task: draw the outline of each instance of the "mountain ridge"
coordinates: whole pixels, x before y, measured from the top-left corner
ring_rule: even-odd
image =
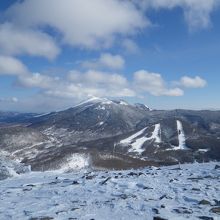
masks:
[[[118,168],[129,168],[146,166],[150,164],[155,164],[159,165],[180,163],[198,161],[220,160],[220,111],[214,111],[172,110],[168,111],[164,110],[153,110],[141,104],[130,104],[122,100],[111,100],[104,98],[93,98],[82,102],[75,106],[65,110],[38,115],[37,114],[25,116],[23,122],[20,115],[20,120],[14,120],[10,118],[9,123],[1,123],[0,132],[0,149],[8,152],[15,158],[19,158],[19,160],[27,165],[31,165],[34,170],[40,170],[57,169],[63,161],[68,160],[69,156],[75,153],[87,154],[91,159],[91,166],[97,167]],[[129,141],[123,143],[127,138]],[[10,123],[13,122],[13,127]]]

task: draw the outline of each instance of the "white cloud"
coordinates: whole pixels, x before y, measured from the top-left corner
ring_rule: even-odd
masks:
[[[128,82],[126,78],[118,74],[102,72],[98,71],[91,70],[84,73],[77,71],[70,71],[68,74],[67,79],[61,79],[57,77],[53,77],[45,75],[38,73],[29,74],[18,76],[17,83],[19,85],[28,88],[37,88],[41,89],[41,92],[48,96],[55,97],[80,100],[87,98],[92,95],[92,96],[107,97],[130,97],[136,95],[134,91],[130,87]]]
[[[133,40],[129,39],[125,39],[124,41],[123,39],[122,46],[125,50],[126,52],[134,54],[139,52],[140,50],[140,48],[138,46]]]
[[[0,55],[0,75],[20,75],[27,74],[28,72],[27,68],[22,62],[15,58],[8,56],[4,56]]]
[[[161,75],[157,73],[151,73],[147,71],[143,70],[141,70],[134,73],[134,84],[136,89],[142,92],[147,92],[155,96],[181,96],[185,93],[179,88],[167,88],[166,84]]]
[[[0,102],[7,103],[17,103],[19,101],[17,97],[11,97],[9,98],[0,98]]]
[[[72,70],[63,78],[46,75],[39,73],[30,73],[24,65],[14,58],[7,57],[6,62],[2,61],[0,57],[0,73],[4,74],[17,75],[17,84],[27,88],[38,88],[41,95],[42,99],[47,100],[53,100],[53,104],[48,102],[48,109],[51,108],[55,104],[55,100],[62,100],[64,104],[72,103],[78,102],[91,96],[108,97],[136,97],[145,96],[146,94],[150,94],[154,96],[181,96],[184,94],[183,90],[177,87],[168,87],[167,84],[159,73],[153,73],[143,70],[138,71],[133,74],[133,79],[129,80],[123,75],[116,73],[112,73],[94,70],[90,70],[83,72]],[[186,87],[195,88],[203,87],[207,82],[199,77],[192,78],[184,76],[180,80],[177,85]],[[9,102],[14,103],[18,102],[17,98],[12,98]],[[8,64],[2,67],[1,63]],[[19,101],[20,105],[24,101]]]
[[[123,58],[119,55],[112,55],[108,53],[104,53],[106,54],[101,54],[101,56],[99,60],[100,64],[107,67],[114,69],[122,69],[124,66],[125,62]]]
[[[18,76],[18,84],[28,88],[35,87],[40,88],[43,93],[48,96],[55,97],[60,97],[70,99],[82,100],[90,96],[109,97],[129,97],[142,96],[148,93],[154,96],[180,96],[184,95],[184,91],[178,87],[195,88],[200,88],[206,86],[206,81],[199,77],[192,78],[184,76],[180,80],[176,85],[180,87],[167,86],[167,84],[159,73],[154,73],[143,70],[138,71],[133,74],[133,79],[129,80],[124,76],[117,73],[112,73],[94,70],[90,70],[83,72],[72,70],[67,75],[66,79],[61,79],[57,77],[53,77],[37,73],[22,75]]]
[[[146,19],[141,11],[137,9],[137,7],[129,1],[111,0],[106,1],[100,0],[61,0],[24,0],[15,4],[7,11],[6,16],[17,25],[29,27],[50,26],[63,35],[63,42],[75,46],[81,46],[89,48],[105,47],[110,46],[116,35],[128,36],[134,34],[137,30],[141,29],[150,24],[150,22]]]
[[[145,8],[145,10],[152,8],[157,9],[172,9],[176,7],[179,7],[183,9],[184,13],[184,17],[188,25],[190,30],[201,29],[209,27],[211,22],[210,19],[210,15],[215,8],[219,5],[220,1],[218,0],[132,0],[142,8]]]
[[[53,39],[48,35],[39,31],[32,30],[28,29],[18,28],[16,26],[9,23],[5,23],[5,24],[0,25],[0,49],[1,53],[7,54],[10,55],[15,55],[26,54],[36,56],[41,56],[45,57],[49,59],[53,59],[57,56],[59,52],[59,48],[56,45]]]
[[[128,88],[120,88],[122,89],[116,88],[111,88],[111,86],[106,88],[104,87],[92,87],[94,86],[86,87],[81,84],[76,84],[72,83],[70,84],[69,84],[64,87],[59,87],[52,89],[47,90],[46,89],[45,94],[53,97],[66,98],[77,100],[79,101],[87,98],[92,96],[105,97],[134,97],[135,95],[134,91]]]
[[[116,39],[120,39],[122,48],[131,53],[137,53],[139,48],[136,43],[129,38],[142,31],[145,28],[151,26],[151,22],[147,16],[148,11],[152,9],[160,10],[161,9],[172,9],[177,7],[182,8],[184,16],[190,30],[200,29],[209,27],[211,23],[210,15],[219,4],[220,0],[122,0],[110,0],[106,1],[100,0],[43,0],[26,0],[19,1],[12,5],[4,14],[4,19],[9,22],[0,25],[0,52],[9,55],[15,55],[26,54],[34,56],[42,56],[52,60],[59,54],[60,50],[55,42],[55,37],[62,45],[67,44],[72,46],[81,48],[98,49],[111,47],[116,41]],[[113,67],[112,57],[105,56],[100,61],[107,65],[116,69],[120,69],[124,64],[118,59]],[[52,29],[53,34],[44,33],[48,28]],[[120,64],[116,64],[117,62],[121,62]]]
[[[48,89],[51,88],[56,87],[56,84],[59,83],[59,78],[56,77],[52,77],[38,73],[32,73],[34,74],[29,73],[29,74],[19,76],[18,79],[18,83],[23,86],[26,87],[35,87],[44,89]]]
[[[92,61],[86,61],[81,63],[82,67],[89,69],[109,68],[110,69],[122,69],[124,67],[125,61],[122,56],[118,55],[113,55],[109,53],[103,53],[99,58],[99,59]]]
[[[84,73],[83,73],[76,71],[70,71],[69,75],[68,76],[69,80],[72,82],[68,88],[68,91],[73,91],[72,94],[80,93],[84,93],[84,96],[94,95],[104,97],[102,96],[115,97],[126,97],[135,96],[135,92],[133,90],[130,86],[126,78],[123,76],[119,74],[115,73],[108,73],[99,71],[91,70],[90,70]]]
[[[108,73],[99,71],[91,70],[90,70],[85,73],[83,73],[76,71],[70,71],[69,75],[69,79],[74,82],[77,83],[83,83],[91,85],[95,85],[99,84],[104,86],[108,84],[114,86],[126,86],[128,83],[126,78],[121,75],[114,73]]]
[[[205,80],[198,76],[194,77],[194,78],[186,76],[183,76],[180,80],[180,82],[178,84],[187,88],[202,88],[206,86],[207,84],[206,80]]]

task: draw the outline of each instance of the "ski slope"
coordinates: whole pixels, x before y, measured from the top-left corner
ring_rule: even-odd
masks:
[[[161,127],[160,129],[160,124],[156,124],[154,127],[154,131],[153,131],[151,136],[149,137],[144,136],[139,138],[135,139],[135,141],[131,143],[131,149],[129,149],[129,152],[135,152],[139,154],[142,154],[143,153],[145,149],[142,148],[142,147],[146,141],[155,141],[155,143],[160,143],[161,141],[160,133]],[[134,139],[133,137],[132,141]]]

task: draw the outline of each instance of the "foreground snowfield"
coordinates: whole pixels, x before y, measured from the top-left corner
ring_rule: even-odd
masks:
[[[220,219],[220,169],[214,166],[220,165],[220,163],[213,163],[195,164],[156,168],[146,168],[141,170],[119,171],[88,171],[83,170],[73,173],[66,174],[59,172],[32,172],[9,179],[0,182],[0,220],[17,219],[23,220],[28,219],[83,219],[88,220],[93,219],[97,220],[120,219],[146,220],[159,219],[179,220],[184,219]]]

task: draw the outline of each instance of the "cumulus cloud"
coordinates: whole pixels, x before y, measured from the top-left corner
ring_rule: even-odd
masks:
[[[110,68],[108,69],[122,69],[124,67],[125,61],[123,57],[119,55],[113,55],[109,53],[103,53],[97,60],[91,61],[86,61],[81,63],[82,67],[89,69]]]
[[[199,77],[192,78],[184,76],[180,80],[175,86],[168,86],[169,84],[163,78],[161,74],[149,72],[145,70],[141,70],[134,73],[130,79],[120,74],[94,70],[90,70],[83,72],[72,70],[67,73],[65,77],[61,78],[55,76],[51,76],[39,73],[32,73],[28,72],[24,74],[17,74],[17,84],[26,88],[39,88],[39,93],[38,97],[41,104],[44,103],[47,108],[53,110],[53,107],[59,109],[63,106],[70,106],[77,102],[92,96],[107,97],[117,98],[118,97],[144,97],[148,94],[155,96],[181,96],[185,94],[181,87],[190,88],[197,88],[205,86],[205,80]],[[29,100],[31,106],[28,106],[28,102],[20,101],[19,99],[19,105],[26,106],[29,110],[32,105],[40,107],[41,105],[32,100]],[[15,97],[14,99],[3,100],[0,102],[15,103],[18,101]],[[63,104],[58,105],[60,102]]]
[[[135,42],[129,38],[145,28],[151,26],[151,22],[147,16],[148,11],[152,9],[160,10],[161,9],[166,9],[170,10],[177,7],[182,8],[184,16],[190,30],[194,30],[209,27],[211,23],[210,15],[216,7],[220,5],[220,0],[126,0],[110,0],[106,1],[100,0],[61,0],[25,0],[14,3],[4,14],[4,18],[8,22],[0,25],[0,47],[1,53],[5,53],[8,55],[15,55],[26,54],[36,56],[42,56],[52,60],[59,54],[60,50],[56,44],[55,38],[61,40],[62,45],[67,44],[72,46],[82,48],[97,49],[111,47],[117,37],[120,35],[121,45],[127,52],[136,53],[139,49]],[[44,33],[48,27],[52,29],[53,34]],[[105,57],[105,61],[112,66],[111,58]]]
[[[57,77],[52,77],[38,73],[30,73],[28,74],[19,76],[18,79],[18,83],[23,86],[26,87],[36,87],[40,88],[45,89],[56,87],[56,84],[59,83],[59,78]]]
[[[134,73],[134,84],[137,90],[144,92],[147,92],[155,96],[181,96],[185,93],[179,88],[167,88],[166,84],[161,75],[157,73],[153,73],[143,70],[141,70]]]
[[[90,70],[84,73],[83,73],[76,71],[71,71],[68,75],[69,80],[73,83],[69,86],[74,91],[77,87],[79,91],[83,91],[88,95],[102,96],[119,97],[126,97],[135,96],[135,92],[130,87],[128,82],[126,78],[123,76],[119,74],[115,73],[109,73],[98,71],[92,70]]]
[[[55,76],[51,76],[39,73],[31,73],[24,64],[15,58],[4,56],[0,56],[0,74],[13,75],[17,77],[17,85],[29,88],[39,88],[41,93],[45,94],[47,96],[79,100],[85,99],[90,96],[111,97],[133,97],[141,95],[145,95],[148,93],[154,96],[181,96],[185,93],[180,87],[191,88],[200,88],[206,86],[206,81],[198,76],[192,78],[184,75],[177,84],[179,87],[174,87],[167,86],[167,84],[160,73],[154,73],[143,70],[138,71],[133,74],[133,79],[129,79],[122,75],[117,73],[107,72],[96,70],[90,70],[83,72],[75,70],[69,71],[66,77],[60,78]],[[13,102],[17,102],[15,98]]]
[[[182,8],[184,16],[190,30],[194,30],[209,27],[211,23],[210,15],[217,6],[220,5],[220,0],[127,0],[110,0],[106,1],[100,0],[61,0],[26,0],[22,1],[18,1],[11,6],[4,14],[4,18],[8,22],[0,25],[0,47],[1,53],[5,53],[9,55],[15,55],[26,54],[36,56],[42,56],[52,60],[59,54],[60,50],[55,42],[58,38],[60,44],[67,44],[72,46],[81,48],[98,49],[111,47],[116,39],[120,39],[122,48],[131,53],[136,53],[139,49],[135,42],[130,38],[144,29],[144,28],[152,26],[147,14],[149,10],[154,9],[158,10],[162,9],[166,9],[170,10],[177,7]],[[49,28],[54,34],[44,33]],[[108,57],[104,57],[108,63],[112,64]]]
[[[133,74],[133,79],[129,80],[124,76],[120,74],[116,73],[112,73],[95,70],[89,70],[85,72],[81,72],[76,70],[72,70],[67,74],[66,78],[61,79],[58,77],[53,77],[46,75],[38,73],[31,73],[24,75],[18,75],[18,81],[19,85],[30,88],[33,87],[40,88],[43,93],[48,96],[55,97],[69,98],[72,99],[81,100],[91,96],[108,97],[129,97],[142,96],[148,94],[155,96],[180,96],[184,95],[184,91],[180,87],[191,88],[200,88],[206,86],[206,81],[199,77],[191,78],[186,76],[182,77],[178,83],[175,82],[176,86],[168,86],[166,81],[163,79],[162,75],[158,73],[154,73],[143,70],[138,71]]]
[[[36,56],[41,56],[45,57],[49,59],[54,59],[59,53],[59,49],[56,45],[53,39],[48,35],[39,31],[32,30],[28,29],[18,28],[14,25],[9,23],[5,23],[5,24],[0,25],[0,49],[1,53],[7,54],[10,55],[15,55],[26,54]]]
[[[47,90],[45,92],[46,95],[54,97],[66,98],[73,99],[79,101],[88,98],[92,96],[105,97],[131,97],[135,96],[135,92],[128,88],[124,88],[118,89],[115,87],[113,88],[110,86],[106,88],[102,87],[92,87],[94,86],[86,87],[82,84],[78,84],[70,83],[72,84],[68,84],[64,87],[59,87]]]
[[[0,55],[0,75],[23,75],[28,73],[28,69],[27,68],[22,62],[15,58],[8,56],[4,56]]]
[[[107,84],[109,84],[113,86],[126,86],[128,83],[126,78],[121,75],[114,73],[108,73],[99,71],[91,70],[90,70],[85,73],[82,73],[78,71],[70,71],[68,76],[69,78],[72,82],[90,84],[96,84],[94,85],[100,84],[104,86]]]
[[[89,48],[105,47],[110,46],[116,35],[126,36],[133,34],[140,29],[145,27],[151,23],[145,18],[142,12],[129,1],[111,0],[106,1],[100,0],[61,0],[23,0],[25,1],[20,1],[13,5],[6,13],[7,18],[17,25],[21,26],[30,27],[48,26],[53,28],[63,36],[63,42],[75,46],[81,46]]]
[[[206,80],[202,79],[201,77],[197,76],[193,78],[194,77],[184,76],[180,79],[179,85],[183,86],[187,88],[202,88],[206,86],[207,84]]]
[[[25,75],[19,75],[17,79],[17,85],[22,86],[28,88],[40,88],[41,92],[48,96],[55,97],[71,99],[80,100],[87,98],[91,96],[107,97],[132,97],[136,95],[135,91],[131,88],[126,78],[119,74],[115,73],[108,73],[94,70],[90,70],[85,73],[73,70],[68,73],[67,78],[61,79],[58,77],[53,77],[46,75],[38,73],[29,73]]]

